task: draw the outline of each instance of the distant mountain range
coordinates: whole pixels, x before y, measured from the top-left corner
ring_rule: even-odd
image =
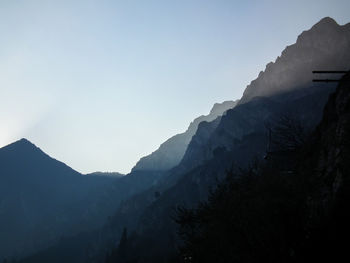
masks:
[[[191,140],[193,135],[196,133],[198,126],[201,122],[211,122],[220,117],[228,110],[233,108],[238,104],[238,100],[235,101],[226,101],[222,103],[216,103],[213,107],[208,115],[198,117],[190,124],[188,128],[184,133],[178,134],[172,137],[165,142],[161,144],[159,148],[151,154],[140,159],[132,170],[133,171],[143,170],[144,171],[164,171],[169,170],[179,164],[184,155],[186,151],[187,147]]]
[[[184,133],[176,135],[161,145],[158,150],[143,158],[136,164],[131,173],[125,176],[83,176],[63,164],[53,160],[27,141],[23,140],[0,149],[0,180],[1,185],[0,212],[7,215],[3,220],[0,216],[0,227],[10,225],[4,239],[0,240],[0,244],[6,244],[0,254],[8,257],[17,248],[22,252],[43,250],[23,259],[22,263],[41,262],[105,262],[106,255],[114,262],[123,262],[114,255],[124,228],[128,230],[128,243],[134,254],[127,259],[131,262],[169,262],[176,252],[178,242],[176,226],[172,219],[174,208],[179,205],[193,207],[207,199],[209,193],[226,174],[228,170],[244,169],[257,160],[262,160],[268,151],[269,139],[269,128],[282,118],[286,117],[302,125],[305,132],[312,131],[322,118],[323,110],[329,96],[335,89],[336,84],[312,83],[312,70],[350,70],[350,23],[340,27],[332,18],[325,18],[308,30],[303,32],[294,44],[286,48],[275,62],[267,64],[266,69],[247,87],[240,101],[228,102],[214,106],[209,115],[197,118]],[[25,245],[17,246],[15,242],[23,241],[23,233],[34,236],[37,230],[40,242],[48,241],[47,245],[39,244],[34,249],[30,247],[31,241],[24,241]],[[39,231],[37,222],[45,226],[45,231]],[[57,240],[61,235],[71,235],[66,239]],[[14,218],[27,218],[17,223]],[[105,211],[102,216],[98,216],[100,210]],[[15,233],[15,238],[11,239],[11,233]],[[27,230],[19,229],[23,225]]]
[[[117,172],[92,172],[94,173],[85,174],[88,176],[108,176],[117,178],[120,177],[124,176],[125,175]]]

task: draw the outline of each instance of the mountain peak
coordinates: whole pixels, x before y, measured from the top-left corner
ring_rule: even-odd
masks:
[[[323,18],[319,21],[319,22],[315,24],[312,28],[317,28],[321,27],[324,28],[326,26],[339,26],[339,25],[333,18],[329,17],[325,17]]]
[[[39,148],[27,139],[25,138],[21,138],[21,139],[10,144],[7,146],[19,146],[24,147]]]
[[[324,17],[318,22],[312,26],[310,30],[304,31],[298,36],[297,40],[297,44],[304,44],[309,45],[313,43],[314,42],[319,42],[321,45],[321,42],[325,42],[325,39],[334,39],[338,37],[339,30],[343,27],[339,25],[333,18],[329,17]]]
[[[21,139],[15,142],[15,143],[19,143],[24,144],[35,145],[27,139],[25,138],[21,138]]]
[[[33,154],[34,152],[41,153],[46,155],[41,149],[34,144],[28,140],[24,138],[21,139],[16,141],[12,143],[7,145],[0,149],[0,150],[8,152],[9,151],[14,153],[17,154],[20,152],[22,153]]]
[[[246,103],[254,97],[269,97],[292,91],[299,90],[315,85],[312,80],[314,76],[311,71],[331,68],[335,70],[348,70],[350,55],[348,51],[350,46],[350,24],[340,25],[333,19],[326,16],[308,30],[302,32],[298,37],[295,43],[286,47],[275,61],[267,64],[265,71],[261,72],[257,78],[248,85],[240,101],[240,104]]]
[[[209,114],[210,115],[220,116],[221,115],[227,110],[232,108],[236,106],[238,102],[238,100],[234,100],[236,101],[225,101],[221,103],[215,103],[212,108]]]

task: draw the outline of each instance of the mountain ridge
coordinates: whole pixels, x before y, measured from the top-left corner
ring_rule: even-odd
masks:
[[[18,140],[11,143],[0,148],[0,152],[6,152],[6,154],[10,154],[15,151],[17,155],[20,154],[27,154],[29,151],[31,154],[35,154],[46,159],[51,159],[49,160],[55,161],[68,168],[74,170],[76,173],[81,174],[63,162],[60,161],[52,157],[44,152],[41,148],[37,146],[29,140],[25,138],[22,138]]]
[[[239,103],[242,104],[257,96],[267,96],[276,95],[281,92],[289,91],[288,87],[293,86],[301,89],[307,85],[312,81],[313,77],[312,70],[349,70],[349,66],[344,66],[344,61],[350,61],[350,55],[342,51],[347,49],[349,45],[350,39],[349,33],[350,23],[343,25],[339,25],[333,18],[325,17],[309,29],[302,32],[297,38],[296,42],[286,47],[276,59],[275,61],[267,64],[265,70],[260,72],[257,78],[247,86]],[[329,64],[332,64],[332,69],[329,68]]]
[[[213,150],[218,147],[223,147],[230,148],[236,138],[240,138],[243,134],[233,134],[237,123],[230,120],[230,116],[233,116],[235,111],[240,110],[243,105],[259,98],[268,98],[279,103],[286,105],[298,97],[308,96],[323,89],[326,94],[331,92],[336,86],[331,83],[325,84],[312,82],[313,77],[312,70],[330,68],[340,70],[346,70],[350,68],[350,49],[350,23],[342,26],[337,24],[333,19],[328,18],[324,18],[308,30],[302,32],[295,43],[285,48],[275,62],[271,62],[266,65],[265,71],[260,72],[259,76],[247,86],[237,106],[233,109],[228,110],[226,115],[222,119],[217,127],[208,140],[195,140],[191,141],[185,153],[183,161],[190,163],[193,159],[198,164],[212,157]],[[254,124],[249,120],[242,119],[239,126],[245,125],[253,128]],[[199,129],[193,139],[201,138],[201,133],[208,133],[205,129]],[[301,116],[307,113],[300,112]],[[321,118],[319,113],[317,118]],[[327,74],[322,77],[328,77]]]
[[[190,124],[186,131],[182,133],[173,136],[160,145],[158,149],[150,154],[141,158],[132,169],[132,172],[141,170],[148,171],[146,170],[157,171],[164,171],[169,170],[177,165],[181,160],[185,153],[187,147],[192,137],[196,132],[199,124],[204,121],[213,121],[217,118],[224,114],[227,110],[233,108],[238,102],[238,100],[234,101],[225,101],[221,103],[215,103],[210,111],[208,115],[202,115],[194,119]]]

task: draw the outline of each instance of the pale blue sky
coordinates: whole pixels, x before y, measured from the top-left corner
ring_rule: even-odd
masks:
[[[339,24],[350,23],[350,1],[222,1],[218,0],[206,1],[176,0],[164,1],[98,1],[0,0],[0,147],[23,137],[27,138],[53,157],[66,163],[80,172],[107,171],[128,172],[139,158],[157,149],[162,142],[176,133],[183,132],[195,117],[208,113],[214,103],[240,98],[246,85],[257,76],[267,63],[274,60],[286,46],[294,43],[298,35],[326,16],[332,16]]]

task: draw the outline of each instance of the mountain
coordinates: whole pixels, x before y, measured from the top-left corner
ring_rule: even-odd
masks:
[[[327,99],[328,94],[334,90],[334,85],[316,83],[311,80],[320,76],[311,74],[313,70],[350,70],[350,55],[348,51],[350,47],[350,23],[342,26],[338,25],[333,19],[326,17],[316,24],[309,30],[298,36],[296,43],[287,47],[274,63],[268,63],[264,72],[260,73],[258,77],[250,83],[245,90],[243,95],[238,104],[234,109],[228,111],[210,137],[206,139],[207,127],[199,127],[184,156],[183,161],[193,167],[193,159],[197,165],[207,159],[212,158],[214,149],[221,147],[229,150],[234,148],[236,142],[240,141],[242,137],[258,130],[262,131],[266,130],[265,123],[273,121],[269,118],[274,115],[288,114],[298,118],[311,128],[318,123],[321,117],[322,109]],[[323,93],[321,101],[316,98],[315,93]],[[307,97],[313,105],[310,112],[307,103]],[[295,105],[296,101],[304,98],[304,102]],[[253,107],[260,107],[259,111]],[[273,111],[271,107],[277,107]],[[325,74],[324,78],[329,77]]]
[[[89,235],[90,243],[87,237],[77,237],[67,243],[63,242],[22,262],[37,262],[41,259],[52,262],[86,262],[108,262],[127,262],[114,257],[118,252],[117,245],[125,227],[128,233],[128,245],[132,252],[127,259],[131,262],[171,262],[179,243],[176,225],[172,219],[175,208],[179,205],[189,208],[198,206],[198,202],[207,200],[209,192],[225,177],[228,170],[237,171],[250,167],[255,160],[262,161],[269,152],[269,131],[281,120],[286,120],[285,127],[299,127],[302,133],[309,134],[322,119],[323,110],[329,96],[336,88],[332,83],[312,83],[311,70],[346,70],[350,68],[349,54],[350,46],[350,25],[339,26],[331,18],[325,18],[310,29],[299,36],[296,43],[286,48],[274,63],[269,63],[264,71],[246,89],[240,102],[220,118],[216,118],[210,122],[201,122],[187,147],[184,156],[178,164],[162,174],[158,181],[146,190],[138,193],[123,201],[110,221],[96,233]],[[68,261],[63,257],[65,244],[76,253],[74,260]],[[89,256],[84,258],[78,256],[89,249]]]
[[[0,243],[0,255],[5,257],[29,252],[45,246],[45,243],[51,243],[58,237],[58,233],[64,233],[63,228],[69,229],[78,222],[77,215],[75,211],[72,216],[72,211],[76,210],[81,212],[80,200],[83,193],[79,190],[88,191],[88,189],[81,189],[79,186],[81,175],[66,165],[51,158],[34,145],[25,139],[23,139],[0,149],[0,201],[1,205],[0,212],[0,226],[1,230]],[[72,223],[69,226],[68,220]]]
[[[222,103],[216,103],[213,107],[208,115],[198,117],[190,124],[188,128],[184,133],[178,134],[172,137],[165,142],[161,144],[159,148],[151,154],[140,159],[132,170],[133,171],[138,171],[142,170],[147,171],[164,171],[169,170],[174,167],[180,162],[184,155],[188,145],[191,140],[193,135],[196,133],[198,126],[201,122],[210,122],[218,118],[224,114],[228,110],[234,108],[238,101],[226,101]]]
[[[267,64],[265,70],[260,73],[257,79],[253,80],[246,88],[239,104],[243,104],[255,97],[269,97],[299,89],[308,88],[312,85],[312,79],[316,77],[311,72],[315,70],[349,70],[348,62],[350,59],[350,53],[345,51],[349,49],[350,35],[350,23],[343,26],[338,25],[332,18],[326,17],[321,20],[310,29],[301,33],[298,37],[296,43],[286,47],[279,57],[273,62]],[[322,76],[327,78],[327,75]]]
[[[210,188],[214,188],[217,182],[224,178],[227,170],[237,170],[248,167],[254,159],[262,160],[268,151],[269,138],[268,133],[268,127],[272,127],[282,118],[290,119],[292,123],[300,124],[305,133],[311,132],[321,120],[324,106],[336,86],[331,83],[312,83],[312,70],[346,70],[350,68],[349,52],[350,48],[350,28],[349,24],[343,26],[337,25],[333,19],[325,18],[310,29],[299,36],[296,43],[286,48],[274,63],[269,63],[264,71],[247,88],[237,106],[230,110],[215,124],[205,122],[200,124],[188,147],[184,156],[180,163],[170,171],[168,176],[162,179],[157,186],[124,202],[115,217],[115,225],[124,225],[134,231],[136,237],[132,244],[135,249],[139,247],[139,262],[157,262],[175,251],[176,243],[176,227],[171,217],[175,207],[180,204],[190,207],[207,198]],[[155,192],[161,192],[160,196],[156,199],[152,198]],[[133,207],[138,207],[137,213]]]
[[[349,221],[350,217],[349,203],[350,199],[349,161],[350,145],[350,72],[342,78],[336,91],[330,97],[324,109],[322,120],[311,136],[299,137],[297,129],[273,129],[279,140],[274,140],[274,152],[278,151],[278,155],[270,153],[268,158],[250,169],[236,173],[231,172],[205,202],[193,209],[179,209],[177,220],[180,225],[180,232],[183,239],[180,258],[191,257],[191,262],[252,262],[310,262],[349,261],[349,255],[346,240],[350,233]],[[301,139],[295,144],[296,135]],[[131,255],[128,249],[122,253]]]
[[[38,251],[52,245],[63,237],[75,235],[82,231],[86,231],[101,227],[113,213],[121,201],[136,193],[145,189],[154,183],[159,176],[155,174],[139,174],[129,177],[94,175],[83,175],[72,169],[63,163],[51,158],[40,149],[26,139],[22,139],[0,149],[0,258],[18,258]]]

